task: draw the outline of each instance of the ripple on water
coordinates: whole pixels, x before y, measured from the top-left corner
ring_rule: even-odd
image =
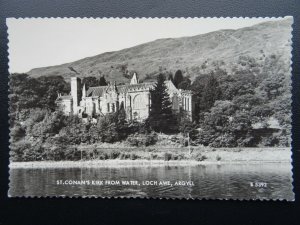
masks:
[[[135,168],[63,168],[55,169],[51,168],[43,169],[11,169],[10,174],[10,185],[9,196],[74,196],[129,197],[158,197],[179,198],[183,197],[188,198],[223,198],[246,199],[282,199],[293,200],[291,165],[288,163],[269,163],[265,164],[244,164],[218,165],[176,166]],[[142,185],[138,186],[124,186],[120,185],[112,186],[72,185],[57,185],[56,180],[137,180],[140,184],[144,181],[170,181],[174,184],[177,181],[187,181],[192,180],[195,186],[146,186]],[[251,187],[250,182],[263,182],[267,183],[267,188],[259,188]]]

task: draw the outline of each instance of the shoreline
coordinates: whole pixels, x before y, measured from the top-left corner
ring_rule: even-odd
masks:
[[[190,159],[173,160],[175,159],[166,160],[162,159],[150,159],[144,158],[134,159],[118,159],[120,158],[102,160],[98,159],[73,161],[40,161],[18,162],[10,162],[9,168],[13,169],[24,168],[24,169],[28,168],[80,168],[84,167],[88,168],[107,167],[146,167],[173,166],[186,166],[209,165],[213,164],[217,165],[244,164],[280,163],[290,163],[292,162],[290,149],[286,148],[276,149],[247,149],[245,148],[241,151],[231,151],[220,149],[217,151],[202,151],[201,154],[205,156],[205,159],[200,160],[196,160],[192,155]]]
[[[10,169],[21,169],[42,168],[40,169],[47,168],[101,168],[105,167],[120,168],[125,167],[123,168],[130,167],[150,167],[171,166],[186,166],[209,165],[232,165],[243,164],[248,165],[246,164],[279,163],[289,163],[293,162],[290,160],[278,161],[280,160],[258,161],[206,161],[184,160],[172,160],[168,161],[160,160],[120,160],[116,159],[114,160],[103,160],[81,161],[46,161],[24,162],[12,162],[8,165]]]

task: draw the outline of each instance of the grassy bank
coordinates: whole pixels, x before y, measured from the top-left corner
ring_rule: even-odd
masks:
[[[281,162],[291,162],[291,153],[290,148],[220,148],[216,149],[208,148],[182,148],[178,149],[174,148],[146,148],[142,149],[128,148],[121,149],[109,148],[103,149],[99,152],[96,148],[91,148],[91,146],[81,146],[81,151],[85,152],[89,150],[95,154],[92,160],[87,160],[83,159],[78,161],[47,161],[25,162],[11,162],[10,167],[13,168],[63,167],[102,167],[139,166],[190,165],[205,164],[218,163],[222,164],[239,163],[258,163]]]

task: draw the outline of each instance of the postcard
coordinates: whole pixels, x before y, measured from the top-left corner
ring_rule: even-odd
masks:
[[[24,18],[7,18],[9,56],[10,172],[9,197],[74,197],[120,197],[181,199],[294,200],[292,181],[291,108],[292,17],[261,18]]]

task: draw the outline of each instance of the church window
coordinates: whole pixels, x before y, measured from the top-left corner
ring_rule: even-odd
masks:
[[[189,99],[187,97],[187,111],[189,111]]]
[[[112,103],[112,112],[115,112],[115,105],[116,104]]]
[[[107,112],[110,112],[110,105],[111,104],[107,103]]]
[[[139,94],[135,96],[133,100],[133,109],[145,109],[147,107],[147,103],[148,103],[145,97],[142,97],[144,96]]]
[[[172,107],[175,111],[178,107],[178,99],[176,95],[175,94],[172,98]]]

